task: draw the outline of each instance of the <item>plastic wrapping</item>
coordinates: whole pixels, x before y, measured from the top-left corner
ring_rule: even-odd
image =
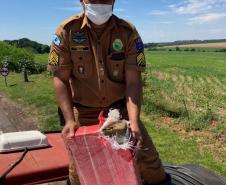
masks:
[[[71,139],[68,139],[69,147],[71,149],[76,166],[77,171],[81,185],[140,185],[141,183],[138,171],[137,172],[136,162],[130,150],[114,150],[110,142],[99,136],[99,125],[95,125],[97,126],[83,127],[79,128],[75,135],[75,137]]]

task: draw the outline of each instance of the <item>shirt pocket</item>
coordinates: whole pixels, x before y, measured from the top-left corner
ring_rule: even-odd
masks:
[[[118,82],[124,82],[125,76],[125,54],[123,53],[115,53],[117,54],[112,54],[107,57],[107,65],[108,73],[110,80]]]
[[[75,77],[81,79],[85,79],[91,77],[93,73],[93,56],[91,52],[85,51],[77,51],[72,53],[73,68],[73,73]]]

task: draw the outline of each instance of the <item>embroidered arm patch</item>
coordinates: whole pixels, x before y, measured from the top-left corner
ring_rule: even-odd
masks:
[[[138,54],[137,59],[137,65],[140,67],[146,67],[146,65],[145,56],[143,52],[142,52]]]
[[[59,64],[59,56],[54,49],[53,51],[51,51],[49,58],[49,65],[54,66],[58,66]]]

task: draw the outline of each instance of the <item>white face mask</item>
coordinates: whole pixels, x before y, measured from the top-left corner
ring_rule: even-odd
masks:
[[[91,21],[95,24],[97,25],[101,25],[105,23],[109,20],[112,15],[113,11],[112,10],[113,5],[103,4],[85,4],[85,13],[86,15],[90,20]]]

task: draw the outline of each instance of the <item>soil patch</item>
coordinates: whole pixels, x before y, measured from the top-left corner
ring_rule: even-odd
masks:
[[[0,130],[5,133],[10,132],[23,131],[32,130],[36,130],[38,129],[37,125],[38,121],[36,117],[33,113],[32,115],[27,109],[22,107],[23,106],[18,105],[4,96],[0,95]]]

